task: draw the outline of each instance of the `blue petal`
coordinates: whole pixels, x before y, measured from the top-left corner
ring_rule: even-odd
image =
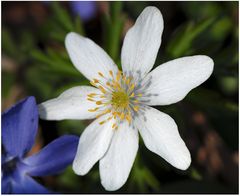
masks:
[[[64,169],[70,164],[72,163],[76,153],[79,139],[79,137],[71,135],[67,135],[59,138],[55,140],[42,149],[40,152],[25,159],[24,163],[29,166],[27,173],[32,176],[41,176],[50,175],[58,173]]]
[[[11,186],[10,179],[7,177],[3,176],[1,182],[1,193],[4,194],[10,194],[11,192]]]
[[[16,167],[12,168],[12,170],[2,170],[2,193],[6,194],[15,193],[50,193],[50,191],[49,191],[41,185],[39,184],[35,181],[29,176],[25,173],[25,164],[20,161],[19,160],[16,164]]]
[[[12,156],[17,156],[21,157],[30,150],[34,143],[34,140],[37,132],[38,122],[38,112],[36,104],[35,98],[31,96],[23,100],[12,107],[7,111],[2,114],[2,140],[4,147],[5,151]]]
[[[20,180],[22,181],[14,181],[12,184],[12,192],[10,193],[17,194],[31,194],[29,193],[36,194],[47,194],[52,193],[40,184],[38,183],[30,177],[26,175]]]

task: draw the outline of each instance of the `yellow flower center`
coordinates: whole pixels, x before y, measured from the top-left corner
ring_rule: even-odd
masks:
[[[113,92],[112,95],[111,103],[114,108],[119,108],[126,109],[129,105],[129,95],[124,91],[115,91],[117,92]]]
[[[114,75],[112,71],[109,71],[109,75],[112,77],[105,77],[100,71],[98,74],[102,79],[94,79],[90,83],[94,86],[98,88],[101,92],[100,94],[93,93],[89,94],[87,99],[95,103],[97,107],[89,110],[91,112],[101,111],[97,118],[106,114],[112,114],[107,119],[98,123],[101,125],[110,120],[114,118],[116,122],[112,126],[113,129],[117,129],[120,122],[126,119],[130,125],[131,123],[133,114],[139,110],[139,102],[138,98],[143,95],[135,92],[135,85],[132,77],[123,75],[121,71]]]

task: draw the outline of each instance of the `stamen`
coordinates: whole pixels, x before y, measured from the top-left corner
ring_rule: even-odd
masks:
[[[106,109],[106,110],[96,116],[96,118],[98,118],[105,114],[110,113],[112,111],[110,109]]]
[[[127,78],[126,83],[128,86],[130,82],[130,78]]]
[[[108,118],[107,121],[111,120],[113,117],[112,116]]]
[[[133,107],[134,111],[138,112],[137,111],[139,110],[139,106],[135,106]]]
[[[97,87],[97,85],[92,81],[90,81],[90,84],[93,86]]]
[[[99,108],[98,107],[96,108],[87,110],[90,112],[94,112],[98,110]]]
[[[99,83],[99,80],[97,79],[93,79],[94,83]]]
[[[116,78],[117,82],[119,82],[121,75],[121,71],[118,71]]]
[[[104,124],[106,121],[106,120],[99,122],[100,125]]]
[[[135,103],[139,103],[139,100],[135,99],[137,100],[132,101]]]
[[[122,121],[124,118],[124,113],[121,113],[120,118]]]
[[[115,111],[111,113],[113,114],[111,115],[116,116],[116,112]]]
[[[87,95],[88,97],[92,98],[98,94],[95,93],[91,93]]]
[[[101,92],[105,94],[106,92],[106,90],[101,86],[98,87]]]
[[[113,73],[110,69],[109,73],[113,78]]]
[[[115,122],[112,126],[113,130],[117,125]]]
[[[107,109],[103,112],[105,112],[105,114],[110,113],[112,111],[109,109]]]
[[[102,105],[103,104],[102,101],[96,101],[97,106],[98,105]]]
[[[133,82],[130,88],[130,92],[131,91],[135,88],[135,84],[134,86]]]
[[[135,93],[134,95],[134,91],[130,96],[131,98],[134,97]]]
[[[100,115],[99,113],[96,117],[96,119],[97,119],[103,115],[104,115],[102,112]]]
[[[100,72],[97,73],[102,77],[104,77],[104,75]]]
[[[126,115],[126,119],[130,125],[131,122],[131,115],[129,114]]]

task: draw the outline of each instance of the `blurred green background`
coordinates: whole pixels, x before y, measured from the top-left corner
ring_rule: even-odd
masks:
[[[41,2],[2,2],[2,111],[26,96],[32,95],[36,97],[38,103],[55,97],[68,88],[75,86],[89,83],[72,65],[64,47],[64,39],[67,32],[74,31],[90,38],[106,50],[111,57],[120,65],[120,54],[122,42],[126,32],[134,23],[137,17],[146,6],[152,5],[156,6],[161,10],[164,20],[164,30],[161,45],[155,66],[172,59],[188,55],[203,54],[213,58],[215,65],[213,74],[204,84],[190,92],[184,100],[176,104],[156,108],[174,117],[179,128],[180,134],[191,152],[192,163],[188,171],[181,171],[174,168],[159,157],[146,149],[141,140],[137,157],[127,183],[118,191],[113,193],[238,193],[238,165],[239,161],[238,144],[238,60],[239,53],[238,44],[239,29],[238,24],[238,2],[128,2]],[[106,193],[100,183],[98,164],[85,176],[81,177],[74,174],[70,166],[65,172],[58,175],[36,179],[50,189],[62,193]],[[39,134],[36,144],[31,153],[37,152],[40,148],[59,136],[63,134],[74,134],[79,135],[91,121],[41,121],[39,127]]]

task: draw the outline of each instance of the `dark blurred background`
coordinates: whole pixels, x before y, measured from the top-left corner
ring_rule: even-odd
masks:
[[[122,42],[126,32],[134,23],[137,17],[146,6],[152,5],[156,6],[161,10],[164,20],[164,29],[161,46],[155,66],[178,57],[197,54],[204,54],[213,58],[215,65],[213,74],[204,84],[190,92],[184,100],[176,104],[164,107],[156,107],[161,111],[166,112],[174,118],[179,128],[180,134],[190,150],[193,162],[187,171],[181,171],[174,168],[159,157],[146,149],[141,140],[137,157],[127,183],[116,193],[238,193],[238,165],[239,161],[238,144],[238,60],[239,53],[238,44],[239,29],[238,24],[239,9],[237,1],[233,2],[130,2],[54,2],[41,1],[37,2],[2,2],[2,111],[26,96],[32,95],[36,97],[38,103],[55,97],[68,88],[75,86],[89,83],[72,65],[64,47],[64,39],[66,34],[72,30],[92,39],[107,51],[110,56],[120,65],[120,54]],[[71,166],[60,175],[36,179],[50,189],[62,193],[106,193],[100,183],[98,164],[86,176],[80,177],[73,173]],[[40,121],[38,138],[31,153],[37,152],[40,148],[59,136],[68,133],[79,135],[91,121],[72,121]]]

